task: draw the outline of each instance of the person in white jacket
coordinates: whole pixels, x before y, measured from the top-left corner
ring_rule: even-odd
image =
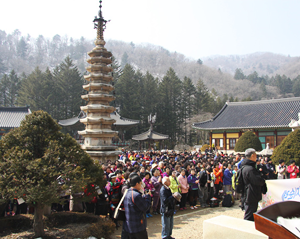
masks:
[[[286,171],[287,173],[287,168],[285,164],[284,160],[280,159],[282,160],[279,160],[279,164],[277,170],[278,179],[285,179],[287,178]]]

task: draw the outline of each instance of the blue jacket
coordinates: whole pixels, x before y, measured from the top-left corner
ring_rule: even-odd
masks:
[[[124,199],[124,204],[126,220],[124,223],[124,230],[127,232],[132,233],[136,233],[145,230],[147,226],[146,215],[146,211],[150,208],[151,204],[151,197],[150,195],[146,195],[142,196],[142,195],[138,190],[130,188],[127,192],[127,193]]]
[[[231,180],[233,175],[232,171],[230,171],[227,167],[226,170],[224,172],[223,181],[223,185],[232,185],[232,180]]]

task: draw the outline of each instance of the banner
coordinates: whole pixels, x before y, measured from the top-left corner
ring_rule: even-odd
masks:
[[[266,180],[266,182],[268,190],[266,194],[262,195],[262,199],[259,203],[259,205],[260,209],[264,208],[274,203],[284,201],[288,201],[290,200],[295,201],[299,201],[300,203],[300,178],[295,178],[297,179],[284,179]]]

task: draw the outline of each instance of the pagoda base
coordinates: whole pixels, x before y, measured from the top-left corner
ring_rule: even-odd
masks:
[[[119,155],[123,152],[119,151],[87,151],[89,150],[85,151],[90,155],[92,159],[101,163],[106,163],[109,159],[112,162],[116,162],[114,161],[118,160]]]

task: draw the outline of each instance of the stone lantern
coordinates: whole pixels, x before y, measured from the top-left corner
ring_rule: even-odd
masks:
[[[106,50],[103,34],[107,22],[102,15],[102,1],[100,1],[99,17],[94,19],[95,28],[97,29],[97,37],[94,43],[96,45],[94,49],[87,54],[91,57],[87,61],[90,65],[85,69],[90,73],[84,76],[85,80],[90,82],[82,87],[89,93],[80,97],[88,102],[86,106],[81,106],[81,110],[85,112],[86,118],[80,120],[85,126],[85,130],[77,132],[85,138],[82,148],[95,160],[101,162],[105,162],[108,160],[116,161],[120,152],[116,151],[117,147],[112,145],[112,138],[117,135],[118,132],[111,129],[112,124],[116,121],[110,117],[110,114],[115,111],[114,107],[109,105],[115,98],[110,92],[114,91],[114,86],[110,83],[113,81],[112,72],[113,70],[111,66],[112,60],[111,61],[112,53]]]

